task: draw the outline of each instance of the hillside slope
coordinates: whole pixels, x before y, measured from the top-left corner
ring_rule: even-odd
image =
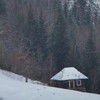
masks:
[[[10,75],[10,76],[5,75],[1,72],[3,71],[0,71],[0,100],[100,100],[100,95],[94,94],[85,93],[69,90],[60,89],[56,88],[50,87],[45,86],[36,84],[27,83],[20,81],[10,78],[12,76],[12,72]]]
[[[89,81],[88,90],[89,92],[96,93],[100,94],[100,70],[99,72],[100,66],[100,11],[100,0],[1,0],[0,3],[0,10],[0,64],[0,68],[8,70],[22,75],[26,77],[30,77],[31,79],[35,79],[41,81],[46,82],[55,74],[59,71],[63,69],[64,67],[73,66],[81,72],[88,76],[91,81]],[[15,76],[12,76],[13,79],[15,79]],[[22,78],[17,79],[20,80],[24,78]]]

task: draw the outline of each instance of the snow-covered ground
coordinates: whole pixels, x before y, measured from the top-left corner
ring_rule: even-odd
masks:
[[[21,77],[23,76],[16,75],[15,74],[5,71],[0,70],[0,100],[100,100],[100,95],[95,94],[91,94],[82,92],[75,91],[63,89],[60,89],[46,86],[37,84],[35,82],[34,84],[30,83],[25,83],[24,81],[20,81],[23,80],[23,78],[20,79],[22,80],[19,80],[19,77]],[[15,78],[14,78],[13,75],[14,75],[18,78]],[[8,75],[4,73],[9,73],[9,75]]]
[[[22,82],[25,82],[26,80],[26,78],[24,76],[18,75],[14,73],[8,71],[2,70],[0,68],[0,73],[3,74],[3,75],[15,80]],[[34,81],[30,79],[28,79],[28,83],[36,84],[47,85],[43,83],[42,82],[36,81],[34,79]]]

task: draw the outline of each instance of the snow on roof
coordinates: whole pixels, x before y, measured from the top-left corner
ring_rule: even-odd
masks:
[[[65,68],[58,73],[50,79],[53,80],[58,80],[59,81],[70,80],[83,79],[88,79],[88,77],[87,77],[81,73],[76,69],[73,67],[67,67],[69,68]]]

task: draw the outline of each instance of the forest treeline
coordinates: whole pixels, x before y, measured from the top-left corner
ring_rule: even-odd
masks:
[[[100,13],[98,6],[95,5],[92,0],[90,0],[88,4],[86,0],[79,0],[75,1],[73,5],[71,5],[69,0],[63,0],[63,2],[60,0],[0,0],[0,68],[8,70],[25,76],[33,79],[40,80],[45,82],[49,82],[49,80],[52,76],[63,68],[72,66],[76,68],[83,73],[89,77],[89,81],[87,85],[88,89],[88,91],[98,93],[100,93],[100,62],[100,27],[99,29],[100,23],[100,16],[99,11]]]

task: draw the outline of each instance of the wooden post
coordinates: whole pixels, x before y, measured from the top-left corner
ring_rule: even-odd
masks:
[[[26,84],[28,82],[28,78],[26,76],[25,80]]]
[[[75,88],[75,81],[73,81],[73,88]]]
[[[71,82],[69,81],[68,80],[69,84],[69,90],[71,87]]]

